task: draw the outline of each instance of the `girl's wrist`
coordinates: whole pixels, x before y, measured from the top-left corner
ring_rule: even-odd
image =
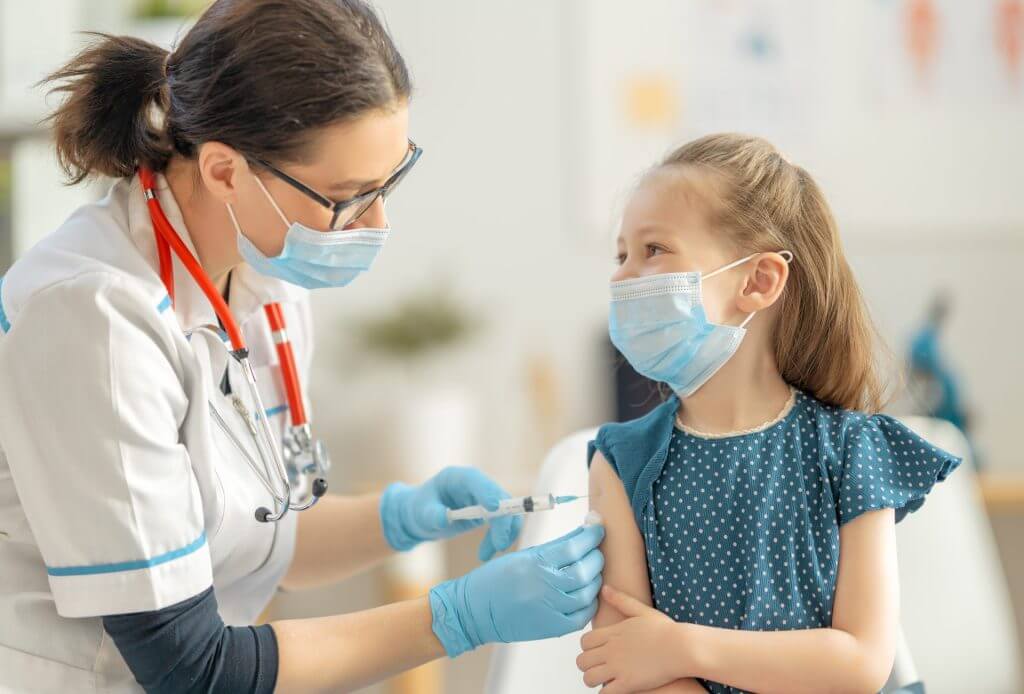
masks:
[[[670,662],[674,662],[676,669],[674,675],[679,679],[699,676],[699,672],[703,671],[707,659],[706,646],[698,637],[699,626],[691,623],[683,622],[677,622],[672,625],[673,629],[669,641],[673,656]]]

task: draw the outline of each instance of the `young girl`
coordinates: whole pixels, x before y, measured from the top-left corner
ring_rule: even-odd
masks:
[[[618,243],[618,266],[611,283],[610,336],[635,370],[668,387],[675,395],[640,420],[601,427],[589,453],[592,504],[606,522],[604,584],[600,607],[577,662],[589,686],[604,684],[604,694],[641,691],[878,692],[890,675],[899,613],[894,524],[921,506],[932,485],[946,478],[961,461],[927,443],[893,418],[879,414],[883,393],[872,358],[874,333],[857,286],[842,251],[836,226],[820,190],[804,169],[788,163],[767,141],[739,135],[714,135],[680,147],[644,178],[625,211]]]

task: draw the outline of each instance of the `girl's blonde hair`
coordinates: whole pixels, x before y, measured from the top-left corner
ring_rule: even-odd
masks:
[[[775,357],[783,379],[826,403],[844,408],[875,412],[882,408],[885,399],[876,361],[876,345],[878,337],[841,246],[837,226],[821,190],[804,169],[788,162],[771,144],[760,138],[737,134],[715,134],[687,143],[667,156],[657,167],[679,169],[706,211],[713,230],[727,235],[742,252],[792,251],[794,258],[786,287],[782,295],[772,338]]]

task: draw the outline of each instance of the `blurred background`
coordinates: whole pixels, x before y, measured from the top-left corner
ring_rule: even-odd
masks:
[[[950,604],[968,597],[1000,606],[1002,642],[1024,632],[1024,458],[1019,437],[1024,425],[1021,286],[1024,247],[1024,3],[1019,0],[520,0],[375,0],[415,79],[411,135],[426,153],[387,208],[395,233],[373,272],[347,289],[313,294],[318,337],[311,391],[317,430],[333,453],[332,490],[376,490],[393,479],[420,480],[445,465],[478,465],[515,493],[581,491],[534,488],[544,452],[572,431],[636,414],[652,402],[649,386],[617,364],[604,330],[617,212],[640,172],[676,144],[711,131],[738,130],[765,136],[817,178],[834,208],[847,250],[875,319],[893,355],[892,376],[907,382],[892,411],[948,420],[962,431],[971,457],[966,511],[985,520],[969,545],[992,549],[977,559],[963,558],[955,594],[938,596],[929,627],[942,629]],[[109,183],[64,187],[45,129],[37,124],[48,104],[35,83],[83,44],[82,30],[135,34],[169,46],[205,3],[167,0],[0,0],[0,272],[79,204],[101,196]],[[437,581],[473,566],[477,536],[402,557],[379,571],[324,590],[278,596],[267,618],[346,612],[421,593]],[[491,651],[484,649],[368,691],[483,692]],[[968,564],[983,561],[998,579],[981,584]],[[992,630],[961,635],[985,649]],[[956,666],[970,673],[970,657]],[[1019,639],[1008,648],[1019,659]]]

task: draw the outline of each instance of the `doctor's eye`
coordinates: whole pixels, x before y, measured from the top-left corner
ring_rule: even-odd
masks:
[[[625,253],[619,253],[615,256],[614,261],[615,263],[620,266],[626,262],[627,256]]]
[[[646,246],[647,256],[648,258],[665,253],[666,249],[660,246],[653,244],[647,244]]]

